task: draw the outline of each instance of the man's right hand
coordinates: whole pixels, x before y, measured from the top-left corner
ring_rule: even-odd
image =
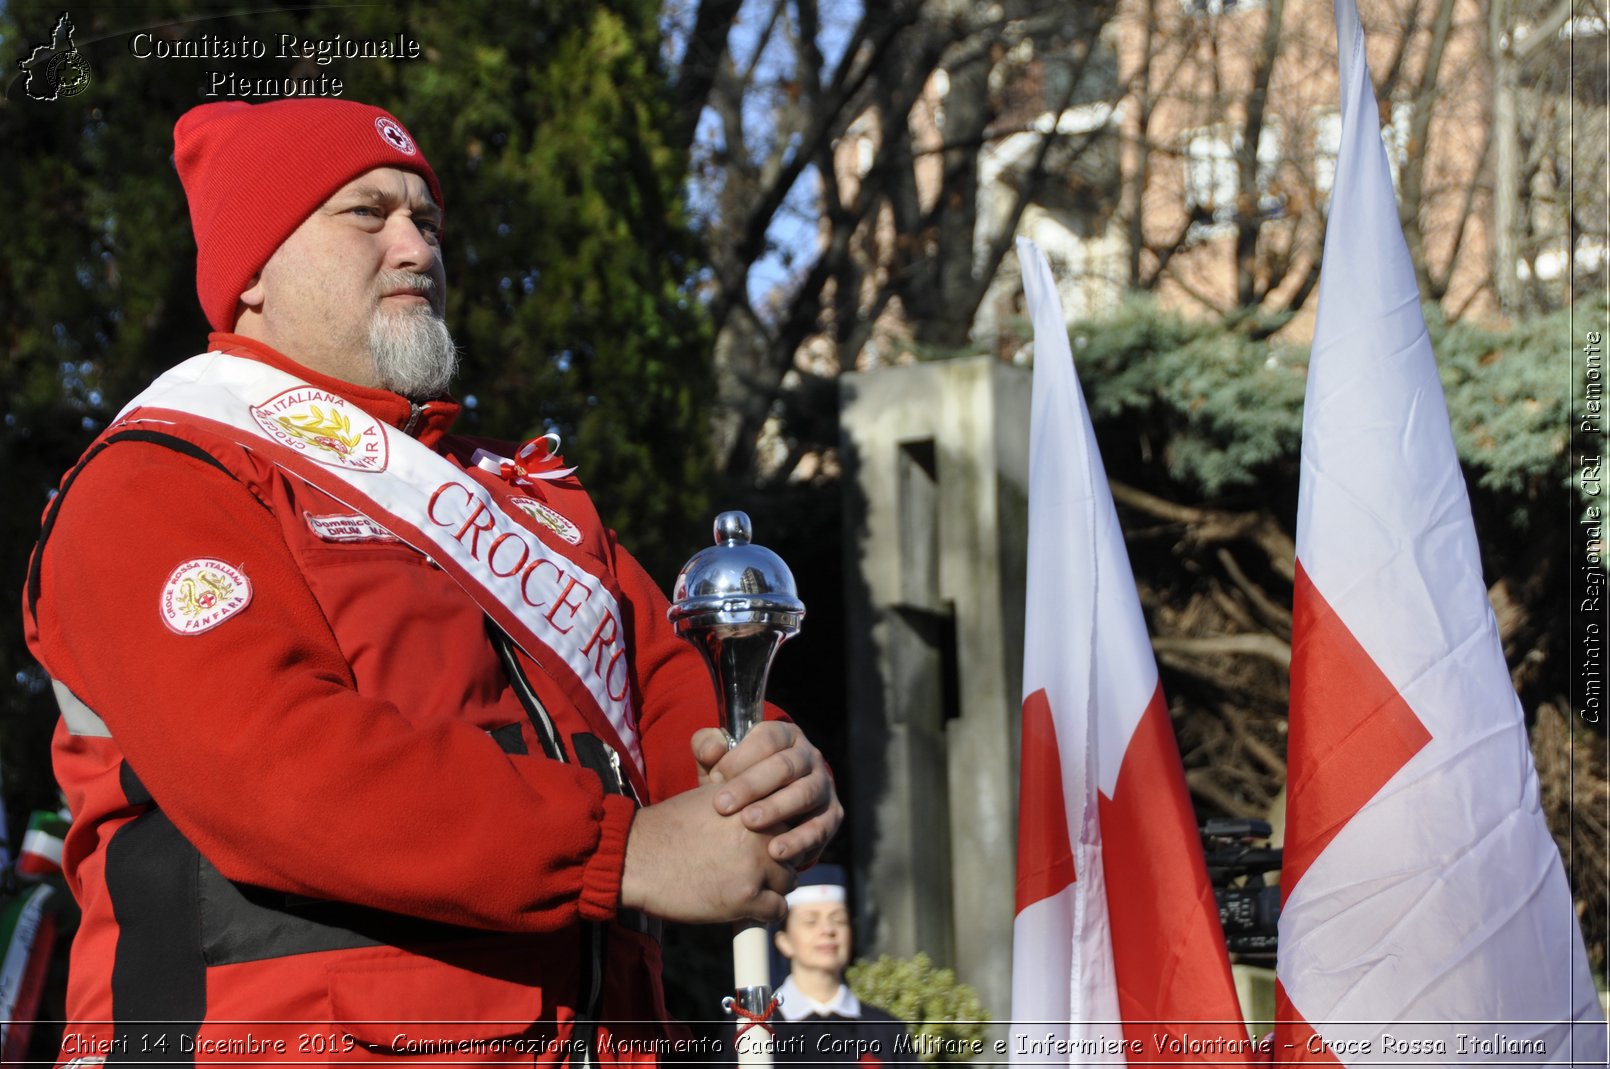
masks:
[[[711,923],[744,919],[767,921],[780,919],[787,910],[783,896],[795,885],[795,869],[769,856],[772,835],[748,829],[738,814],[723,816],[716,809],[713,798],[722,785],[711,784],[675,796],[636,812],[629,834],[621,885],[620,905],[669,921],[689,923]]]
[[[718,812],[741,814],[747,826],[759,830],[770,829],[778,832],[770,845],[772,856],[801,869],[813,864],[838,828],[844,815],[830,772],[820,752],[793,722],[775,720],[756,725],[738,746],[728,750],[723,732],[713,728],[700,730],[692,738],[693,753],[701,771],[701,782],[721,783],[723,790],[715,797]]]

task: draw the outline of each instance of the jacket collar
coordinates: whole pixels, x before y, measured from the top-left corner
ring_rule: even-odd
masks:
[[[339,395],[357,405],[371,416],[397,429],[405,431],[425,444],[434,447],[447,432],[462,410],[460,404],[450,397],[444,396],[419,404],[391,391],[349,383],[317,372],[304,366],[257,340],[226,332],[214,332],[208,338],[210,350],[260,362],[297,377],[322,390]]]

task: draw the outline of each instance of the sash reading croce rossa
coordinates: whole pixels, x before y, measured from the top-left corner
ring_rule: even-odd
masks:
[[[562,685],[598,735],[628,758],[641,790],[643,764],[636,727],[620,589],[606,570],[568,546],[556,530],[518,508],[502,508],[493,493],[474,476],[416,440],[382,423],[348,400],[257,361],[209,351],[168,370],[123,410],[116,426],[182,424],[235,442],[370,519],[435,562],[538,663]]]

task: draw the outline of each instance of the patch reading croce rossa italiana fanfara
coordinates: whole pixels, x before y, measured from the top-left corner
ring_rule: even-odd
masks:
[[[250,408],[254,420],[271,438],[326,465],[368,472],[381,472],[387,467],[389,448],[384,426],[369,414],[340,396],[309,386],[298,386],[284,391],[268,400]]]
[[[176,567],[163,586],[159,600],[159,612],[166,626],[176,633],[187,635],[200,633],[211,629],[246,608],[252,598],[252,586],[243,571],[223,561],[210,558],[198,558],[185,561]]]

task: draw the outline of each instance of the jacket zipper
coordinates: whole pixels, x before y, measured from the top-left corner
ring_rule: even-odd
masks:
[[[635,799],[635,793],[630,786],[623,772],[620,756],[617,751],[605,744],[607,749],[618,793]]]
[[[407,422],[402,429],[402,433],[407,436],[413,436],[421,417],[428,408],[428,401],[424,406],[410,401],[411,411]]]
[[[584,1017],[575,1023],[585,1030],[579,1050],[573,1051],[570,1063],[580,1069],[594,1069],[598,1019],[601,1009],[602,989],[607,929],[604,922],[582,921],[582,926],[589,946],[581,964],[580,986],[587,991]],[[518,661],[512,639],[489,615],[486,619],[487,630],[517,697],[525,708],[548,757],[564,763],[570,763],[551,717],[536,694]],[[635,797],[622,773],[619,755],[605,743],[620,793]],[[411,416],[409,427],[415,422]]]

